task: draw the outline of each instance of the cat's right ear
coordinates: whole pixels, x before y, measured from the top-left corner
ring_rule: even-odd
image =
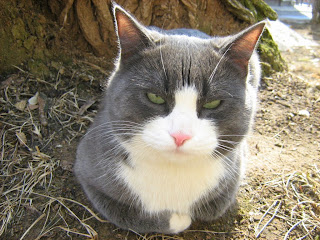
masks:
[[[137,20],[121,7],[117,4],[113,2],[113,12],[115,23],[115,27],[118,38],[120,45],[120,54],[122,62],[127,60],[147,47],[151,44],[151,41],[146,30]]]
[[[257,44],[264,30],[266,22],[262,21],[257,23],[252,26],[233,36],[231,42],[227,42],[228,44],[226,47],[226,55],[240,71],[241,74],[247,75],[249,61],[253,53],[257,46]]]

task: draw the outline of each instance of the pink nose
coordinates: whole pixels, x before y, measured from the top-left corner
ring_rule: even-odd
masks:
[[[174,138],[175,142],[175,143],[177,146],[178,147],[182,146],[184,143],[186,141],[192,138],[192,136],[186,134],[180,133],[171,133],[170,135]]]

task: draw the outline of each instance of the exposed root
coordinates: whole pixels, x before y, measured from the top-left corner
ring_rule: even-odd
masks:
[[[67,20],[67,17],[70,10],[74,2],[74,0],[68,0],[66,3],[66,4],[60,15],[59,20],[59,22],[62,27],[63,28]]]

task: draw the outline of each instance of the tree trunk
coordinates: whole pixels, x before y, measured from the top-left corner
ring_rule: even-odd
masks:
[[[46,59],[50,59],[57,52],[64,49],[77,53],[88,52],[93,52],[96,56],[103,57],[109,61],[117,54],[117,45],[112,16],[110,9],[110,0],[48,0],[39,2],[35,0],[15,0],[5,4],[3,0],[0,7],[9,13],[15,7],[23,5],[21,11],[28,9],[26,13],[20,15],[6,24],[1,23],[7,18],[0,16],[0,24],[8,27],[3,32],[6,38],[10,38],[14,46],[10,48],[14,54],[0,61],[0,74],[15,64],[32,57],[34,61],[28,61],[28,68],[36,71],[40,65],[45,69],[47,63],[41,64]],[[198,29],[210,35],[227,35],[235,33],[255,22],[268,18],[274,20],[278,17],[276,13],[262,0],[151,0],[118,0],[117,3],[127,9],[145,25],[153,25],[165,29],[179,28],[181,27]],[[264,62],[263,66],[264,72],[268,74],[273,69],[278,71],[283,69],[285,65],[276,46],[267,30],[266,30],[260,45],[261,58]],[[50,17],[54,21],[59,23],[59,29],[54,28],[47,28]],[[3,40],[0,35],[0,43],[3,47]],[[31,10],[39,14],[30,14]],[[10,46],[7,40],[6,45]],[[15,62],[16,57],[19,61]],[[30,32],[32,28],[36,29]]]
[[[312,5],[312,22],[316,24],[319,24],[320,22],[320,0],[313,0]]]

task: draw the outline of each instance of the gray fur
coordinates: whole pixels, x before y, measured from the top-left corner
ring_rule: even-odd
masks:
[[[140,203],[118,176],[118,163],[121,162],[130,166],[130,154],[122,147],[121,142],[129,141],[136,132],[142,128],[143,124],[156,116],[166,116],[171,112],[174,106],[174,92],[182,86],[187,85],[194,85],[200,94],[198,106],[198,117],[213,120],[223,136],[218,140],[226,147],[217,149],[225,158],[225,163],[230,171],[225,177],[221,179],[218,187],[214,189],[195,204],[191,209],[192,219],[211,220],[218,218],[225,212],[234,201],[238,189],[242,166],[246,158],[246,136],[252,124],[255,111],[256,95],[260,77],[259,61],[253,49],[243,53],[234,48],[244,35],[259,25],[243,31],[236,35],[227,37],[211,37],[196,30],[183,29],[166,31],[155,28],[147,28],[142,26],[130,15],[116,5],[114,10],[126,15],[130,20],[138,33],[138,39],[129,39],[119,36],[121,50],[116,67],[109,81],[101,107],[92,125],[79,144],[75,166],[75,173],[85,192],[94,206],[104,217],[123,229],[132,229],[138,232],[154,232],[171,233],[169,227],[170,212],[165,211],[152,215],[144,212]],[[145,96],[147,91],[155,93],[166,97],[167,104],[157,105],[150,103]],[[223,105],[214,111],[200,108],[204,104],[214,98],[223,99]],[[254,55],[244,69],[237,59],[242,58],[241,54]]]

